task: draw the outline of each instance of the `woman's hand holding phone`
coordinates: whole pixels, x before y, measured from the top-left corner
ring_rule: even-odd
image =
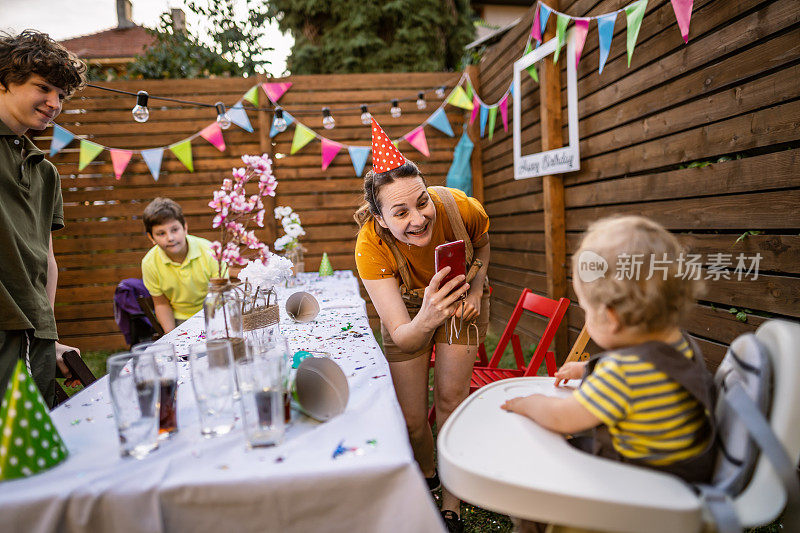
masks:
[[[418,315],[434,329],[440,325],[455,313],[457,308],[461,308],[461,298],[469,288],[469,284],[465,283],[465,276],[462,274],[441,285],[442,280],[449,274],[451,269],[447,266],[440,270],[431,278],[431,282],[425,289],[422,305]]]

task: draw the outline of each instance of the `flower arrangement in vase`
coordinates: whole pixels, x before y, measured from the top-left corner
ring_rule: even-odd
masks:
[[[291,260],[294,265],[295,273],[304,271],[304,252],[307,250],[300,244],[299,238],[306,234],[301,224],[299,215],[288,206],[279,206],[274,209],[274,214],[276,219],[280,219],[285,234],[274,242],[274,247],[276,251],[284,251],[285,257]]]

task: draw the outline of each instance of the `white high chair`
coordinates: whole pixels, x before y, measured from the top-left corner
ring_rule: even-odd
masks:
[[[499,409],[506,399],[529,394],[568,395],[571,391],[553,387],[554,378],[530,377],[504,380],[485,387],[466,399],[451,416],[440,431],[437,442],[439,471],[444,486],[462,500],[493,511],[524,519],[595,530],[629,532],[700,532],[708,518],[701,499],[691,486],[674,476],[609,460],[584,453],[569,445],[562,436],[544,429],[529,419]],[[796,384],[800,371],[800,324],[775,320],[764,323],[755,334],[767,349],[773,368],[773,397],[768,422],[795,466],[800,458],[800,388]],[[761,453],[749,485],[732,501],[741,526],[752,527],[769,523],[779,516],[787,502],[785,487],[765,456]]]

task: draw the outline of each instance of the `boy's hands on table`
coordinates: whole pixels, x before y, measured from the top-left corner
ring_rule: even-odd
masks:
[[[586,362],[567,362],[555,372],[555,386],[565,385],[571,379],[582,379],[586,365]]]

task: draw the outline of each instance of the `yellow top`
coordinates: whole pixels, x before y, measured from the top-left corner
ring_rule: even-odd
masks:
[[[426,287],[435,273],[434,249],[439,245],[456,240],[455,235],[441,200],[435,192],[427,188],[436,208],[436,218],[430,243],[426,247],[411,246],[398,242],[396,246],[407,261],[410,273],[411,290]],[[402,283],[397,263],[389,247],[379,236],[375,228],[376,221],[370,220],[360,230],[355,247],[356,263],[360,279],[375,280],[396,276],[398,283]],[[474,244],[489,230],[489,218],[480,202],[457,189],[449,188],[454,198],[468,234]]]
[[[210,242],[203,238],[186,234],[188,250],[184,261],[179,264],[171,260],[163,250],[157,245],[150,249],[142,260],[142,272],[144,284],[152,296],[164,295],[169,301],[176,319],[188,319],[200,310],[208,290],[208,282],[211,277],[219,277],[218,262],[210,255]],[[223,275],[227,275],[227,269],[223,264]]]
[[[625,355],[611,352],[598,362],[594,370],[573,394],[582,405],[608,426],[614,448],[623,456],[655,465],[666,465],[698,455],[705,449],[708,437],[706,416],[703,408],[686,389],[650,363],[635,355]],[[693,358],[693,350],[684,338],[672,346],[687,358]]]

